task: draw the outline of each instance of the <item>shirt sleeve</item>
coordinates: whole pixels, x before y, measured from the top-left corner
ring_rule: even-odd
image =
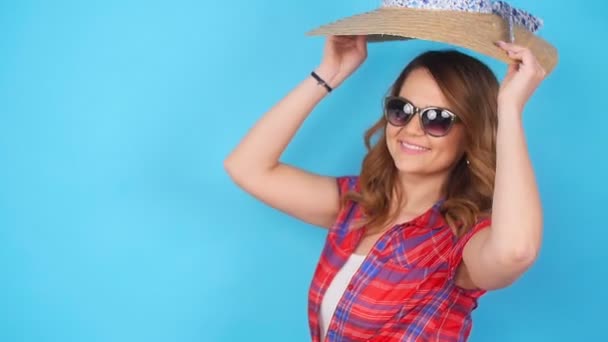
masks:
[[[358,177],[356,176],[341,176],[336,179],[340,197],[341,199],[343,195],[349,191],[358,189]]]
[[[358,184],[359,176],[341,176],[336,179],[341,206],[336,221],[330,231],[346,233],[350,222],[356,215],[356,203],[352,201],[343,202],[343,196],[349,191],[359,191],[359,186]]]

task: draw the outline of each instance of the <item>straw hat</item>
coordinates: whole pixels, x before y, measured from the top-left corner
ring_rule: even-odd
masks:
[[[414,39],[442,42],[469,49],[507,63],[513,62],[505,53],[493,43],[498,40],[508,41],[530,48],[547,73],[551,72],[557,64],[558,56],[556,48],[534,33],[543,25],[542,20],[522,10],[511,7],[507,2],[490,0],[382,0],[380,7],[373,11],[352,16],[319,27],[306,34],[311,36],[328,35],[367,35],[368,42],[376,42]]]

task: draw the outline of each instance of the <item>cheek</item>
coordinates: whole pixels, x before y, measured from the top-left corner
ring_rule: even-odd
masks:
[[[464,148],[464,133],[460,130],[456,131],[456,130],[446,136],[438,139],[433,139],[433,147],[436,151],[440,151],[444,155],[448,156],[451,158],[456,158],[463,152]]]
[[[385,129],[385,142],[389,153],[393,159],[398,159],[399,157],[398,147],[396,146],[395,141],[396,137],[398,136],[399,132],[398,128],[395,127],[390,125],[387,125]]]
[[[399,129],[393,126],[389,125],[388,124],[385,128],[385,137],[386,143],[390,150],[392,143],[390,143],[394,140],[397,135],[399,131]]]
[[[387,139],[394,138],[400,129],[397,127],[395,127],[389,124],[388,123],[385,127],[385,134]]]

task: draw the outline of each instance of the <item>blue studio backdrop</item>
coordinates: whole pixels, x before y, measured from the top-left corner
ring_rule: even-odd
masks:
[[[0,1],[0,342],[308,341],[307,290],[325,238],[323,229],[309,226],[263,205],[236,187],[225,173],[222,162],[257,119],[302,80],[320,61],[324,39],[303,34],[321,23],[378,7],[379,0],[244,1],[142,0],[69,1]],[[606,42],[608,2],[603,1],[511,1],[545,20],[541,35],[559,48],[561,62],[529,102],[524,115],[528,141],[543,200],[545,223],[543,249],[535,266],[512,287],[485,295],[475,313],[471,341],[608,341],[603,315],[608,302],[605,288],[608,230],[604,220],[608,173],[606,144]],[[408,61],[423,50],[446,46],[420,41],[370,45],[368,60],[352,77],[318,106],[285,152],[283,160],[318,173],[337,175],[357,173],[364,153],[363,132],[380,114],[380,101],[391,82]],[[473,53],[491,66],[501,79],[507,69],[503,65]]]

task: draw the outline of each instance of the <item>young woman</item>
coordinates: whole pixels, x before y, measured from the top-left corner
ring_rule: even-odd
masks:
[[[265,203],[308,223],[329,229],[327,239],[309,290],[309,321],[312,341],[466,341],[471,329],[471,313],[477,305],[477,299],[487,291],[511,285],[536,259],[541,242],[542,215],[539,196],[525,142],[522,117],[525,104],[546,74],[529,49],[505,42],[496,42],[514,61],[501,85],[489,68],[477,59],[456,51],[429,51],[418,56],[400,73],[384,103],[384,114],[365,134],[368,150],[359,175],[332,177],[314,174],[280,162],[280,156],[306,117],[331,89],[339,87],[367,58],[367,44],[364,36],[329,36],[326,42],[323,59],[317,68],[257,122],[225,161],[225,168],[236,184]]]

